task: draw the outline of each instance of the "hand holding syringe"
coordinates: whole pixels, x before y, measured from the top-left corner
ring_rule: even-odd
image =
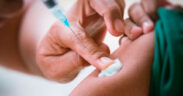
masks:
[[[50,11],[51,9],[51,11],[55,17],[61,21],[64,25],[70,29],[72,33],[76,36],[76,37],[81,43],[81,40],[79,36],[77,36],[77,35],[71,27],[71,26],[66,17],[63,13],[61,9],[59,7],[56,1],[54,0],[45,0],[44,2],[49,9]],[[112,73],[111,74],[112,75],[121,70],[118,69],[121,69],[122,66],[120,66],[121,64],[113,62],[109,62],[103,69],[105,69],[107,70],[102,72],[104,73],[100,73],[102,74],[106,75],[104,74],[109,74],[108,72]],[[114,68],[111,69],[111,68],[106,69],[106,68],[110,66],[112,64],[115,66],[116,64],[117,68],[116,70],[114,66]],[[87,46],[85,46],[82,42],[82,46],[85,48],[87,48]]]
[[[80,45],[81,47],[79,47],[79,45],[77,45],[78,46],[77,49],[74,49],[74,51],[78,52],[79,55],[80,55],[91,64],[98,68],[98,69],[103,70],[107,68],[110,69],[109,72],[111,69],[112,68],[112,70],[116,70],[116,69],[113,69],[117,67],[110,67],[110,68],[108,68],[111,65],[113,64],[113,65],[116,65],[115,63],[116,63],[116,61],[114,61],[107,57],[106,57],[107,56],[106,53],[104,53],[104,51],[99,48],[98,47],[97,44],[95,44],[95,42],[93,42],[93,40],[90,39],[90,37],[85,38],[86,40],[83,40],[83,38],[82,38],[82,42],[80,38],[80,36],[78,36],[76,32],[78,32],[78,31],[75,32],[75,31],[71,28],[71,25],[69,23],[65,15],[63,14],[62,10],[59,8],[59,6],[58,6],[57,2],[55,0],[44,0],[44,2],[49,9],[49,10],[51,10],[51,11],[56,18],[59,19],[66,27],[69,28],[74,35],[79,40],[79,44],[82,44],[82,45]],[[117,71],[116,72],[113,72],[112,73],[110,72],[110,74],[109,73],[107,73],[109,77],[110,76],[110,74],[112,75],[112,74],[115,74]],[[121,66],[116,66],[119,67],[119,69],[121,69]],[[103,73],[105,74],[105,72],[107,72],[106,70],[105,72],[103,71]],[[80,15],[82,15],[82,13],[79,13]],[[80,49],[78,49],[78,47],[79,47]],[[84,9],[87,10],[87,9]],[[98,18],[98,17],[95,17]],[[83,48],[80,48],[83,47]],[[116,64],[119,65],[119,64]],[[83,31],[83,32],[85,32]],[[85,45],[85,44],[87,44]],[[82,5],[81,5],[82,6]],[[81,9],[82,10],[82,9]],[[100,17],[99,18],[100,18]],[[95,20],[95,19],[94,19]],[[97,27],[98,27],[98,26]],[[100,27],[99,27],[100,28]],[[86,46],[87,45],[87,46]],[[120,64],[121,65],[121,64]],[[119,71],[119,70],[118,70]]]

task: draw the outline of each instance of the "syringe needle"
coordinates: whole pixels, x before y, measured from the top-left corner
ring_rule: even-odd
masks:
[[[86,47],[82,42],[82,41],[75,32],[76,31],[72,31],[74,30],[70,27],[68,27],[71,31],[76,37],[85,49]]]

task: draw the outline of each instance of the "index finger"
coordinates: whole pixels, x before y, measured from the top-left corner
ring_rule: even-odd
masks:
[[[107,28],[112,35],[117,36],[118,36],[124,33],[124,27],[123,14],[125,5],[124,0],[90,0],[90,4],[93,9],[99,14],[102,16],[103,16],[104,20],[106,24]]]

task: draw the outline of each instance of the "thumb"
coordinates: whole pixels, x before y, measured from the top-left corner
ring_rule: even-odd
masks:
[[[106,68],[111,65],[114,61],[108,57],[110,55],[105,51],[107,50],[103,50],[102,51],[101,46],[100,46],[89,36],[88,35],[85,31],[81,26],[76,26],[78,27],[72,27],[72,29],[77,33],[73,34],[75,35],[72,39],[71,43],[69,47],[76,52],[82,57],[89,63],[96,67],[98,69],[102,70]]]

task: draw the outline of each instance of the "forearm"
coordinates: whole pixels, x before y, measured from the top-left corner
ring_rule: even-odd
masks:
[[[18,71],[29,73],[21,57],[19,50],[19,36],[18,36],[20,28],[22,22],[22,18],[23,18],[27,9],[31,4],[34,0],[25,0],[22,9],[17,12],[16,14],[9,18],[4,23],[0,28],[0,34],[1,32],[0,39],[0,64],[5,67]]]
[[[153,52],[154,41],[153,37],[154,35],[155,34],[151,33],[150,34],[144,35],[139,38],[136,40],[128,47],[129,51],[127,50],[126,50],[122,53],[121,54],[121,50],[125,50],[119,48],[112,56],[112,57],[117,58],[119,58],[122,63],[123,61],[123,67],[121,71],[117,74],[110,77],[100,78],[97,77],[99,72],[97,70],[94,72],[78,85],[71,94],[73,96],[144,96],[148,95],[149,89],[150,76],[151,72],[151,68],[153,57],[153,55],[149,55],[148,58],[146,54],[149,52]],[[134,49],[134,47],[136,52],[132,52],[132,55],[128,53],[133,50],[129,49]],[[138,58],[142,60],[133,61]]]
[[[27,71],[26,67],[25,67],[20,55],[18,45],[18,32],[21,22],[21,18],[23,17],[23,13],[21,13],[7,21],[3,26],[3,28],[0,28],[1,35],[0,36],[0,64],[5,67],[15,70],[20,71],[27,72]]]
[[[22,25],[20,30],[19,39],[20,37],[19,44],[21,46],[19,46],[21,54],[23,60],[25,65],[31,73],[40,75],[42,74],[36,63],[36,50],[37,46],[42,38],[50,28],[53,23],[55,22],[53,18],[49,13],[45,6],[39,1],[35,1],[27,11],[22,22]]]

